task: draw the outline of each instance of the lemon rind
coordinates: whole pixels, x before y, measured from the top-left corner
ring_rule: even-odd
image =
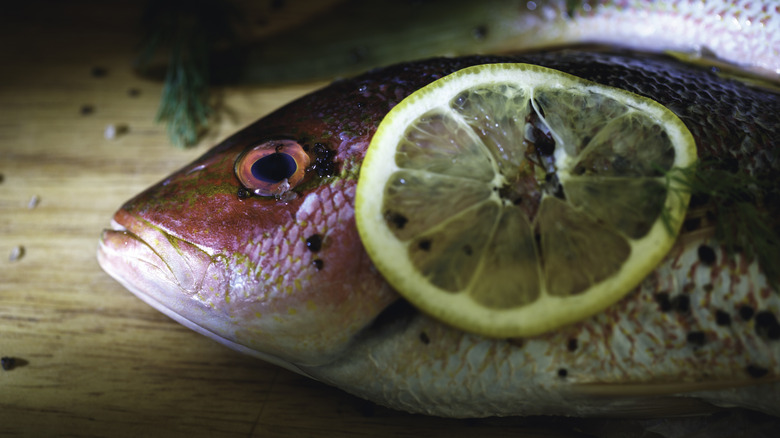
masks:
[[[636,287],[666,255],[673,245],[687,209],[688,195],[672,180],[665,204],[670,214],[667,226],[658,220],[644,237],[638,240],[626,239],[631,247],[631,255],[617,273],[577,295],[560,298],[547,294],[543,282],[541,297],[527,306],[499,310],[482,307],[467,294],[442,291],[430,284],[408,260],[408,243],[397,239],[385,224],[381,197],[367,187],[384,189],[385,182],[395,172],[402,169],[395,164],[395,147],[374,147],[376,142],[397,140],[411,123],[421,115],[438,107],[450,112],[449,103],[460,91],[474,86],[476,76],[480,85],[510,82],[529,92],[538,87],[577,88],[596,92],[618,100],[635,110],[649,116],[665,127],[676,152],[673,167],[687,167],[696,160],[696,152],[693,137],[679,118],[670,111],[654,101],[627,91],[601,85],[558,71],[526,64],[486,64],[467,68],[445,77],[413,93],[390,111],[378,127],[362,165],[356,196],[356,220],[360,236],[373,262],[389,283],[414,305],[435,318],[464,330],[491,337],[521,337],[537,335],[581,320],[600,312],[620,299]],[[447,306],[441,306],[442,300],[447,300]]]

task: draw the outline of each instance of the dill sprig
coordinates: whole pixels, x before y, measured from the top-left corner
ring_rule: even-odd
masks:
[[[160,51],[167,51],[166,72],[161,101],[156,120],[166,124],[169,137],[174,145],[183,147],[195,144],[200,136],[207,128],[213,109],[209,100],[209,61],[211,52],[216,44],[234,37],[233,22],[237,14],[226,2],[218,0],[160,0],[150,1],[142,19],[145,35],[142,41],[143,48],[136,62],[139,69],[144,70],[148,67],[153,57]]]
[[[666,173],[667,189],[674,185],[678,193],[687,193],[691,195],[691,207],[705,208],[707,221],[714,224],[714,236],[729,254],[742,253],[749,259],[756,259],[772,287],[777,290],[780,283],[780,221],[777,220],[779,207],[776,201],[780,195],[778,183],[769,176],[750,175],[746,170],[724,169],[721,162],[714,159],[702,160],[687,168],[676,168]],[[666,225],[670,219],[666,210],[662,215]]]
[[[156,116],[156,122],[167,123],[167,131],[170,139],[174,145],[182,147],[196,144],[200,133],[208,128],[209,118],[213,110],[209,103],[208,80],[208,71],[201,66],[203,59],[193,59],[180,49],[173,49],[171,55],[171,60],[166,76],[162,94],[161,103]]]

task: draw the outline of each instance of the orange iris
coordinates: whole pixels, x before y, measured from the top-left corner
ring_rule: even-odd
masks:
[[[243,186],[259,196],[280,196],[292,189],[304,179],[305,171],[309,164],[310,159],[303,147],[297,141],[284,139],[265,142],[246,151],[239,156],[234,167],[236,175]]]

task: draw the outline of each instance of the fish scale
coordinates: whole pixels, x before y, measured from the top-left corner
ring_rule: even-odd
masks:
[[[529,339],[488,339],[454,329],[424,315],[406,305],[375,270],[359,239],[352,217],[357,173],[369,140],[385,113],[404,97],[437,78],[471,65],[498,62],[524,62],[542,65],[650,97],[676,112],[693,133],[701,156],[716,158],[715,165],[777,180],[779,168],[774,137],[780,126],[778,95],[664,57],[621,53],[567,51],[508,57],[485,56],[427,60],[379,69],[355,78],[340,81],[291,103],[244,129],[166,180],[125,204],[115,217],[115,229],[104,232],[98,256],[101,266],[134,293],[179,322],[244,353],[251,354],[384,405],[415,412],[454,417],[533,414],[604,415],[638,412],[666,415],[709,410],[700,400],[721,406],[742,406],[780,416],[780,341],[763,333],[756,317],[743,318],[740,309],[748,305],[754,314],[780,315],[780,302],[757,264],[740,253],[730,254],[709,236],[710,223],[684,233],[673,250],[636,291],[603,312],[571,326]],[[257,197],[240,199],[233,164],[244,150],[284,134],[306,145],[319,143],[331,151],[337,173],[330,175],[311,174],[296,196],[280,199]],[[264,267],[286,267],[258,279],[217,260],[230,255]],[[313,232],[323,236],[323,245],[316,253],[322,267],[311,266],[310,254],[289,258]],[[202,285],[179,282],[175,257],[187,257],[192,278],[209,271]],[[703,243],[712,248],[716,259],[705,267],[698,252]],[[229,295],[231,285],[242,289],[235,299],[215,298],[208,287]],[[731,325],[718,325],[717,311],[730,315]],[[256,260],[248,241],[263,248]],[[274,291],[291,285],[293,292],[274,296]],[[161,234],[168,237],[146,242],[142,237]],[[180,241],[178,253],[168,246]]]
[[[576,399],[581,392],[591,394],[603,391],[631,405],[631,394],[653,393],[654,386],[665,384],[709,386],[706,381],[744,382],[749,368],[771,370],[780,369],[780,341],[757,337],[754,323],[735,318],[730,327],[721,327],[714,320],[715,309],[727,309],[734,314],[743,303],[776,314],[780,313],[780,299],[776,293],[765,294],[766,284],[751,284],[741,275],[721,287],[731,292],[717,300],[707,300],[705,296],[718,293],[719,286],[709,293],[697,286],[688,293],[691,303],[689,311],[661,310],[654,294],[679,289],[679,283],[690,284],[689,269],[698,264],[697,245],[675,248],[653,275],[634,292],[617,304],[585,321],[549,334],[521,341],[487,340],[440,325],[420,313],[386,330],[379,346],[373,339],[357,344],[344,360],[311,374],[354,393],[376,400],[376,392],[385,395],[379,402],[402,409],[420,396],[426,413],[437,415],[471,416],[476,412],[486,415],[510,415],[521,399],[539,401],[538,405],[523,407],[528,414],[571,415],[572,403],[564,403],[556,408],[546,405],[550,396],[535,394],[537,390],[560,392]],[[771,379],[763,382],[760,390],[755,387],[735,388],[722,391],[698,392],[697,396],[727,405],[732,403],[761,409],[776,415],[780,414],[780,386]],[[460,384],[469,390],[448,391],[449,399],[424,400],[431,387],[449,388]],[[405,391],[386,393],[373,386],[371,376],[384,376],[375,385],[388,386],[386,379],[403,381]],[[600,408],[594,405],[581,408],[588,414],[621,411],[618,407],[608,404]],[[687,337],[692,331],[703,331],[708,339],[703,345],[693,345]],[[723,257],[721,264],[706,269],[729,268],[733,261]],[[578,339],[578,346],[573,353],[568,347],[570,339]],[[425,332],[429,343],[420,343],[419,334]],[[515,365],[508,374],[499,364]],[[350,386],[347,376],[360,384]],[[530,377],[535,380],[533,385],[524,381]],[[624,386],[628,381],[637,386]],[[737,255],[737,263],[745,262]]]

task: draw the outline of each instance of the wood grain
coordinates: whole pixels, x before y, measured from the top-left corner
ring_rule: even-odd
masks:
[[[228,135],[283,104],[321,85],[311,84],[270,89],[229,88],[218,90],[225,106],[211,133],[196,147],[184,151],[169,145],[163,127],[153,122],[162,84],[136,76],[130,67],[140,35],[137,24],[145,2],[35,1],[4,8],[0,20],[0,233],[0,356],[16,357],[17,367],[0,373],[0,436],[176,436],[199,437],[350,436],[585,436],[580,430],[605,424],[540,418],[511,419],[453,420],[411,415],[378,407],[321,384],[232,351],[186,329],[136,299],[100,269],[95,258],[98,235],[121,203],[191,160]],[[306,2],[286,2],[278,12],[280,19],[299,20]],[[127,132],[110,141],[103,136],[108,124],[127,126]],[[8,257],[16,246],[24,247],[24,256],[12,262]],[[28,205],[34,195],[41,200],[34,209]],[[93,75],[95,66],[105,70],[105,76]]]

